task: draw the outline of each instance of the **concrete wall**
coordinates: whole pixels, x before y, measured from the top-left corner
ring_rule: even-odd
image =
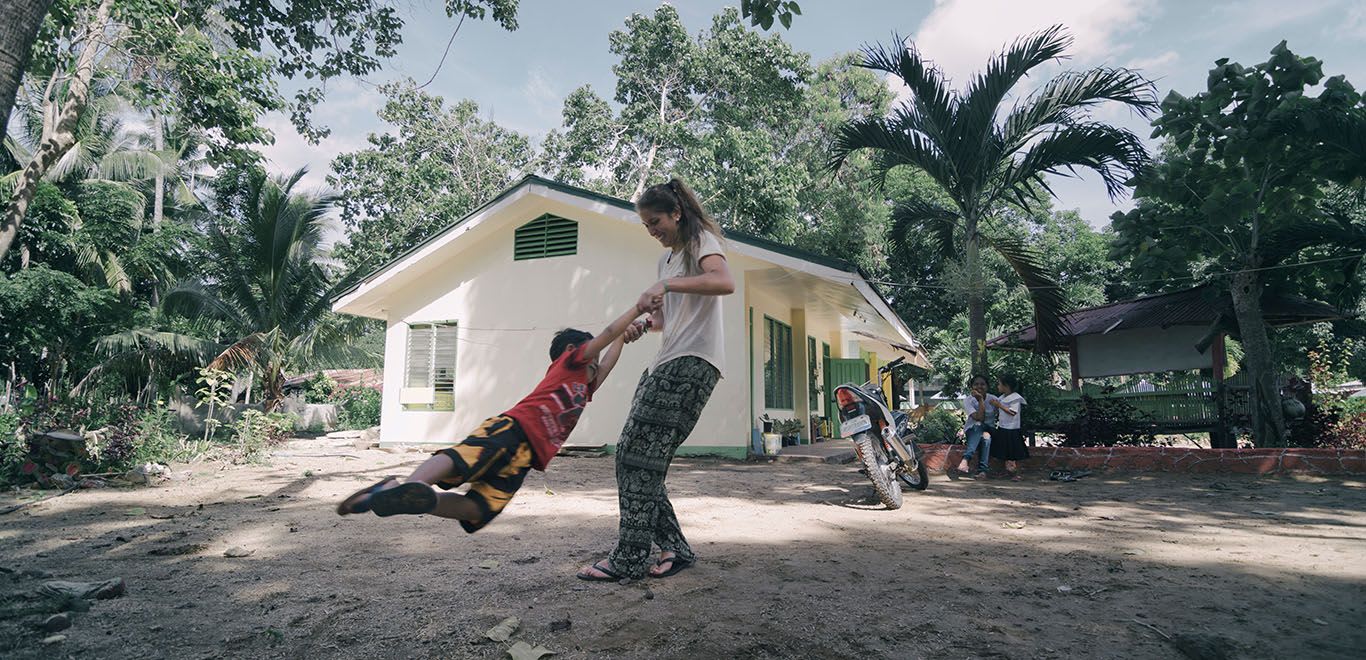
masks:
[[[1078,338],[1079,370],[1082,377],[1088,378],[1135,373],[1150,373],[1207,368],[1212,366],[1212,351],[1198,352],[1194,346],[1207,332],[1207,328],[1192,326],[1176,326],[1167,329],[1149,328],[1115,332],[1103,335],[1085,335]]]

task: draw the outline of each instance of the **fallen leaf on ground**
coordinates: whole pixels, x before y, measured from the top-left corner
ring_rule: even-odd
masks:
[[[1278,515],[1276,512],[1259,510],[1253,510],[1249,512],[1255,515],[1268,516],[1274,516]]]
[[[507,650],[507,655],[513,660],[538,660],[539,658],[557,654],[542,646],[532,647],[527,643],[523,641],[519,641]]]
[[[1057,591],[1061,593],[1069,593],[1072,591],[1072,587],[1065,585],[1061,585],[1057,587]]]
[[[224,552],[224,557],[238,558],[251,556],[255,551],[236,546],[231,548],[230,548]]]
[[[1026,523],[1022,521],[1010,521],[1002,524],[1002,528],[1017,529],[1021,529],[1025,527]]]
[[[1329,626],[1328,622],[1325,621],[1321,619],[1315,618],[1312,621],[1312,622],[1321,626]]]
[[[491,629],[485,633],[485,637],[496,642],[506,642],[514,635],[520,625],[520,620],[516,617],[508,617]]]
[[[135,507],[129,509],[125,511],[125,515],[130,516],[141,516],[146,514],[146,509],[141,507]]]
[[[495,569],[499,567],[500,563],[495,560],[486,560],[478,564],[479,568],[486,569]]]

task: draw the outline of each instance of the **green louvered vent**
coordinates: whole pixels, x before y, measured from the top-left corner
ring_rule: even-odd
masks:
[[[515,231],[514,252],[514,260],[522,260],[573,255],[577,254],[578,230],[578,223],[564,218],[546,214],[527,223]]]

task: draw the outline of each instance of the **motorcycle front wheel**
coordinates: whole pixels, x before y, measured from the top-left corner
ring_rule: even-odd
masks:
[[[927,467],[924,461],[924,450],[912,439],[908,441],[911,450],[917,462],[917,469],[912,472],[899,471],[897,475],[901,481],[914,490],[923,491],[927,489],[928,485],[928,472]]]
[[[873,486],[878,498],[887,509],[892,510],[900,508],[902,504],[902,494],[900,486],[894,475],[883,443],[868,433],[858,435],[854,440],[868,476]]]
[[[927,468],[924,462],[920,461],[916,470],[910,473],[898,473],[898,478],[909,487],[915,490],[920,491],[926,490],[928,486],[928,473]]]

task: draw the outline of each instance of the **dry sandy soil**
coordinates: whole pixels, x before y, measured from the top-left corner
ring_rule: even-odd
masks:
[[[615,538],[616,508],[611,459],[561,457],[547,474],[534,473],[501,519],[474,536],[441,519],[334,515],[337,498],[385,474],[403,472],[423,459],[422,453],[385,453],[322,439],[290,443],[267,466],[177,465],[177,478],[159,488],[83,490],[0,516],[0,595],[29,592],[47,580],[126,580],[127,594],[76,614],[64,640],[44,645],[30,618],[0,620],[0,656],[107,658],[500,658],[509,645],[485,641],[482,634],[507,616],[521,617],[518,639],[558,652],[558,658],[917,658],[1183,657],[1180,645],[1207,643],[1234,657],[1360,657],[1366,642],[1366,484],[1358,480],[1112,474],[1061,484],[1037,475],[1021,483],[955,481],[938,474],[926,493],[908,494],[905,507],[893,513],[870,504],[871,489],[851,465],[735,463],[680,459],[668,485],[701,563],[675,577],[621,585],[574,580],[575,569],[606,554]],[[245,557],[224,557],[235,546],[253,553]]]

